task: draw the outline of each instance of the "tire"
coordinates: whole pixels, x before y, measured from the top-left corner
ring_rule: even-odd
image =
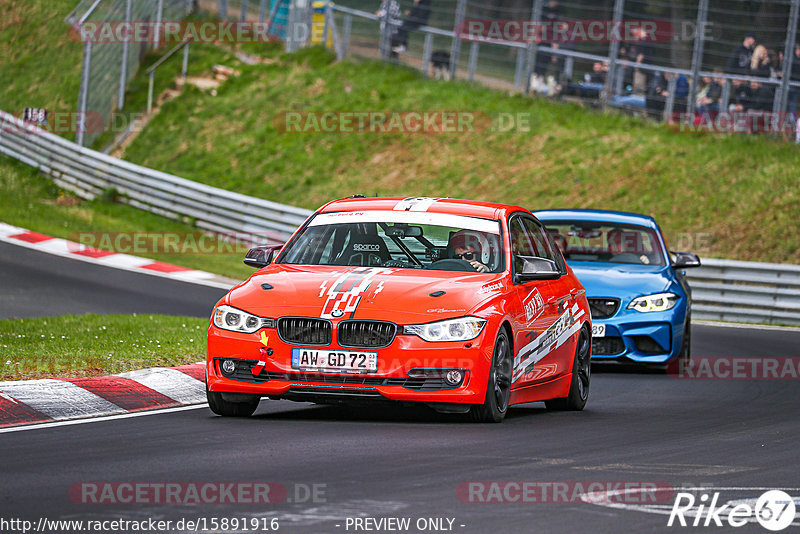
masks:
[[[471,407],[469,414],[473,421],[485,423],[499,423],[503,421],[509,406],[511,382],[511,376],[513,364],[513,356],[509,339],[506,329],[502,327],[496,341],[492,360],[492,364],[487,383],[486,399],[482,405]]]
[[[234,402],[224,399],[222,393],[209,391],[207,388],[207,398],[210,410],[218,415],[228,417],[248,417],[252,415],[258,407],[260,400],[258,396],[242,395],[242,402]]]
[[[576,350],[573,365],[572,379],[568,396],[563,398],[553,399],[545,401],[546,408],[550,410],[559,411],[581,411],[585,406],[588,399],[591,374],[591,337],[586,327],[581,329],[576,346]]]
[[[691,358],[691,315],[688,315],[685,323],[684,332],[681,350],[678,356],[678,362],[684,366],[684,368],[689,365]]]

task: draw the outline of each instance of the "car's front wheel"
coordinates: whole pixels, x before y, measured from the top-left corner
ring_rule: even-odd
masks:
[[[253,414],[259,405],[260,397],[252,395],[234,395],[236,401],[224,399],[223,393],[210,391],[206,389],[208,403],[211,410],[216,414],[221,416],[236,417],[247,417]]]
[[[510,342],[506,330],[502,327],[496,341],[487,387],[485,402],[481,405],[470,408],[470,415],[476,422],[498,423],[503,421],[509,406],[513,360]]]
[[[548,410],[564,410],[581,411],[585,406],[588,398],[591,374],[591,337],[588,329],[585,327],[580,330],[574,359],[572,377],[569,393],[567,397],[544,401]]]

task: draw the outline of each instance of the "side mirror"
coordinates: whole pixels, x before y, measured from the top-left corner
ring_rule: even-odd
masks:
[[[272,261],[276,252],[280,250],[283,245],[264,245],[251,248],[248,252],[243,261],[248,266],[256,268],[261,268],[269,265]]]
[[[556,263],[550,259],[532,256],[517,256],[523,260],[522,272],[516,275],[516,280],[521,283],[537,280],[554,280],[559,278],[561,274]]]
[[[672,251],[674,258],[672,261],[672,267],[680,269],[699,267],[701,266],[701,262],[698,256],[694,253],[677,251]]]

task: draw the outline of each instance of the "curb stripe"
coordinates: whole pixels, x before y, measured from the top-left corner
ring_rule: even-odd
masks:
[[[52,421],[51,418],[26,405],[0,394],[0,427],[12,426],[17,424]]]
[[[167,273],[190,271],[193,269],[187,268],[165,263],[157,261],[155,261],[147,265],[142,266],[143,269],[149,269],[160,272]]]
[[[150,368],[122,373],[117,376],[131,379],[183,404],[189,404],[206,402],[205,385],[197,379],[193,378],[182,372],[171,368]]]
[[[0,391],[52,418],[57,420],[70,418],[95,416],[101,414],[112,414],[125,412],[122,408],[84,389],[66,381],[54,379],[41,379],[37,380],[10,382],[0,382]]]
[[[195,379],[205,383],[206,375],[206,362],[202,362],[198,364],[185,365],[173,367],[173,369],[177,370],[186,374]]]
[[[179,404],[173,399],[135,381],[123,377],[109,376],[110,377],[69,379],[68,381],[128,411],[133,411],[175,406]]]
[[[52,237],[30,231],[26,231],[26,232],[14,235],[9,236],[10,238],[24,241],[30,243],[38,243],[43,241],[47,241],[53,239]]]

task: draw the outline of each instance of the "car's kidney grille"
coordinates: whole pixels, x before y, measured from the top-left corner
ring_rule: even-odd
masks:
[[[620,303],[619,299],[603,298],[589,298],[588,300],[591,316],[594,319],[602,319],[611,317],[616,313],[619,307]]]
[[[280,318],[278,324],[278,332],[282,340],[288,343],[295,344],[322,345],[327,345],[331,343],[332,339],[332,326],[330,321],[320,319],[296,317]]]
[[[359,321],[344,321],[339,324],[337,330],[337,338],[338,344],[344,347],[365,348],[378,348],[385,347],[391,344],[396,334],[397,328],[394,323],[377,321]]]

